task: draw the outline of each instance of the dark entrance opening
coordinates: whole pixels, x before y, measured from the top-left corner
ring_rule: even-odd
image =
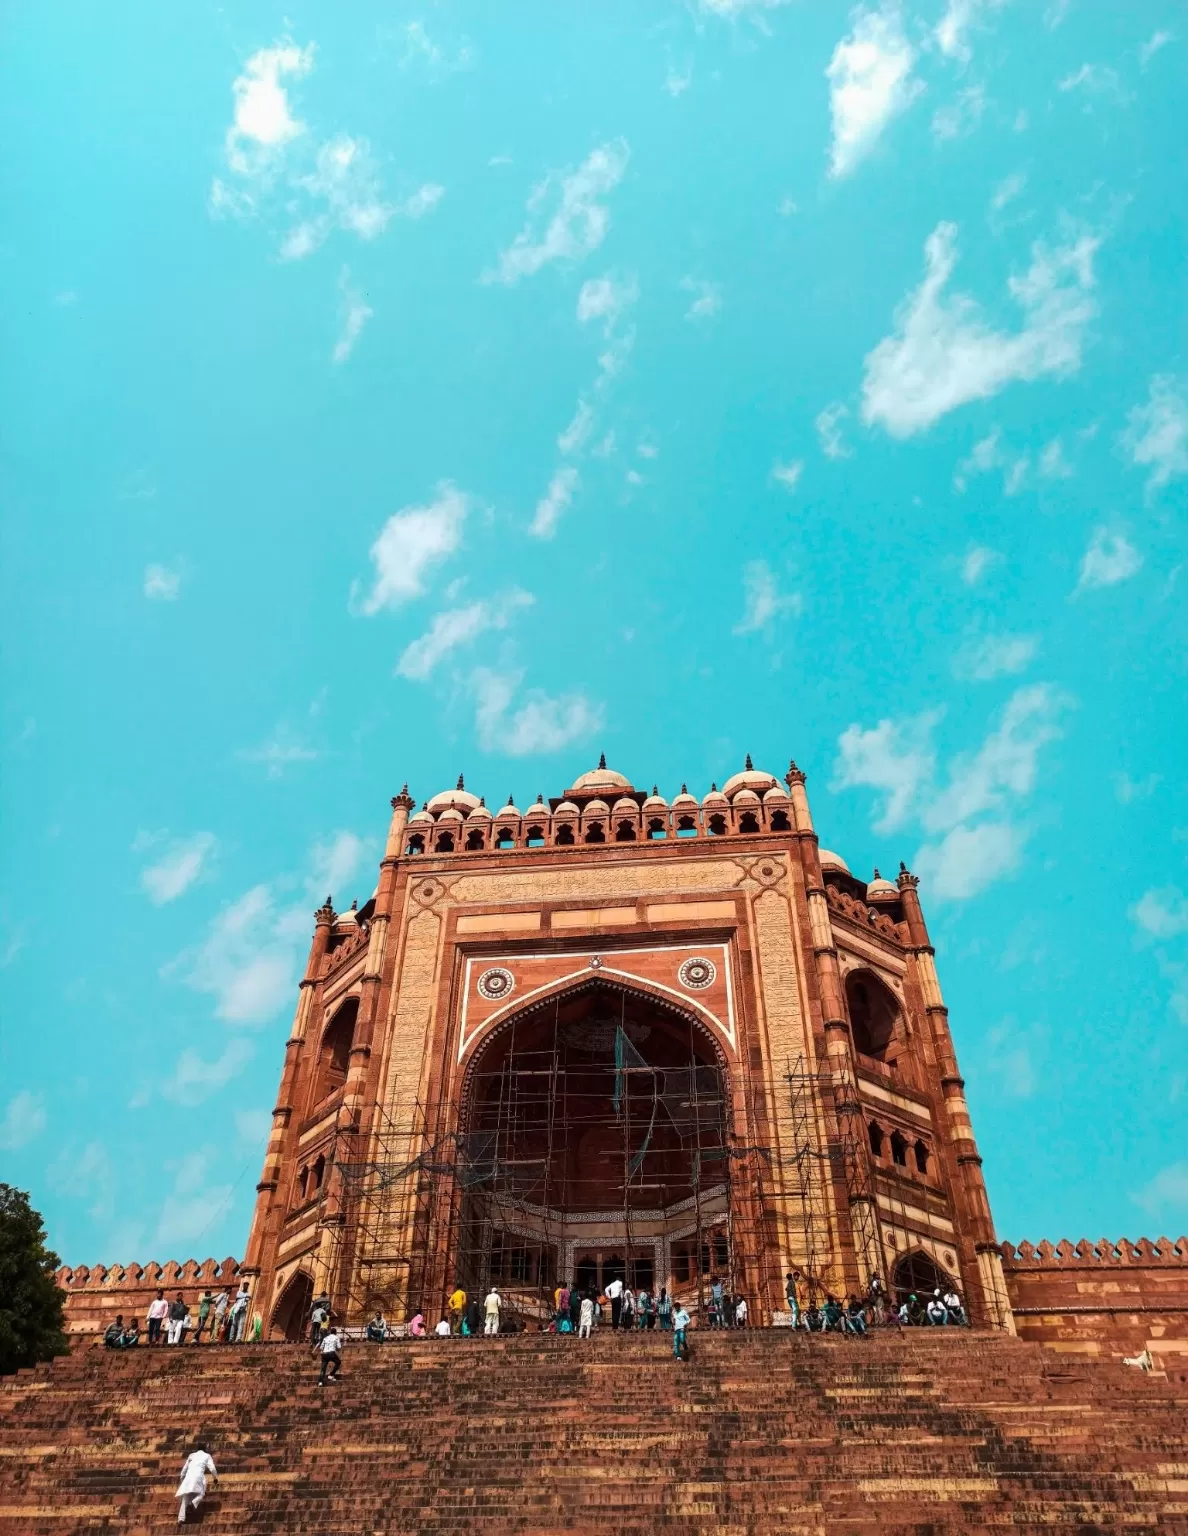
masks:
[[[950,1286],[952,1282],[939,1268],[931,1257],[922,1251],[916,1250],[899,1259],[892,1272],[892,1285],[898,1303],[905,1302],[914,1293],[923,1305],[932,1295],[934,1290],[939,1289],[944,1293]]]
[[[303,1272],[293,1276],[285,1287],[272,1312],[270,1331],[272,1337],[279,1335],[289,1342],[300,1342],[305,1336],[313,1300],[313,1286],[311,1277]]]

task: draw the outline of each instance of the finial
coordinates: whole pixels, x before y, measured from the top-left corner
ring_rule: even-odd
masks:
[[[717,793],[717,788],[716,781],[711,781],[711,793]]]
[[[805,776],[803,772],[799,770],[794,760],[790,760],[789,768],[785,776],[785,781],[790,788],[794,783],[804,784],[805,780]]]
[[[464,776],[461,772],[458,777],[456,788],[459,792],[465,790],[464,780]]]
[[[544,804],[543,796],[538,789],[536,800],[536,804]]]
[[[480,796],[480,800],[479,805],[485,807],[485,796]]]
[[[653,784],[651,792],[652,797],[658,797],[658,784]]]
[[[600,754],[598,766],[599,770],[606,770],[607,766],[605,753],[604,752]]]
[[[334,912],[332,904],[332,898],[329,894],[321,907],[315,912],[315,922],[329,924],[334,920]]]
[[[357,911],[357,899],[353,899],[351,905],[351,911]]]
[[[753,771],[753,764],[751,755],[748,753],[745,759],[745,771]]]
[[[684,782],[682,782],[681,789],[681,794],[684,795],[688,794],[687,784]]]
[[[507,804],[514,807],[514,797],[510,792],[508,796]]]
[[[398,795],[392,798],[391,803],[393,810],[402,807],[410,811],[415,805],[415,801],[409,793],[407,781],[402,787]]]
[[[873,878],[877,880],[881,879],[880,871],[876,865],[873,872]]]
[[[901,860],[899,864],[899,871],[902,873],[907,873],[907,868],[905,863]]]

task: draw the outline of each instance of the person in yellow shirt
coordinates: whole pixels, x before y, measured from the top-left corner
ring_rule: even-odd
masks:
[[[450,1317],[451,1332],[456,1336],[460,1334],[463,1316],[467,1300],[466,1292],[459,1285],[450,1297],[448,1302]]]

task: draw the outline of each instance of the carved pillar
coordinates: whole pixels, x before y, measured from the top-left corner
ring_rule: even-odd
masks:
[[[792,803],[792,819],[805,875],[811,939],[819,989],[827,1062],[831,1076],[837,1129],[842,1148],[844,1182],[839,1194],[849,1211],[853,1249],[846,1286],[864,1291],[873,1273],[883,1274],[883,1243],[878,1216],[864,1116],[862,1112],[845,1003],[842,978],[821,871],[818,844],[805,789],[805,774],[792,763],[785,778]]]
[[[252,1315],[262,1314],[276,1265],[276,1248],[285,1213],[283,1196],[279,1188],[281,1169],[292,1162],[295,1145],[294,1104],[307,1029],[315,991],[335,917],[329,898],[315,914],[315,927],[290,1037],[287,1041],[284,1064],[260,1181],[257,1185],[257,1200],[244,1263],[239,1276],[250,1280],[253,1292]]]
[[[949,1027],[948,1010],[943,1001],[935,964],[935,951],[930,942],[918,895],[918,880],[901,863],[898,884],[911,942],[910,948],[937,1062],[948,1131],[941,1150],[949,1166],[951,1184],[961,1205],[958,1248],[966,1250],[966,1260],[973,1256],[981,1289],[968,1297],[971,1319],[1015,1331],[982,1168]]]

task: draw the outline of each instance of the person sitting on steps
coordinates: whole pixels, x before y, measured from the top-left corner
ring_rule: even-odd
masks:
[[[114,1349],[122,1348],[124,1335],[123,1317],[120,1313],[105,1331],[103,1340],[105,1348]]]
[[[381,1310],[377,1309],[374,1315],[369,1321],[366,1328],[366,1337],[370,1342],[383,1343],[387,1336],[387,1326]]]

